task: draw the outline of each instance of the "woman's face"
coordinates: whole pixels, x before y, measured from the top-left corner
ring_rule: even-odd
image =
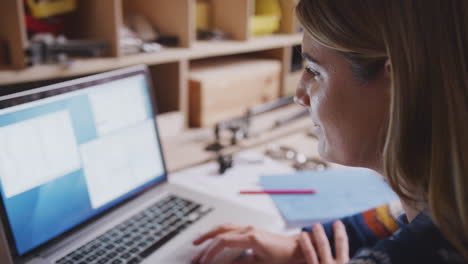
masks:
[[[303,41],[302,50],[305,58],[306,68],[296,92],[298,102],[309,108],[316,133],[319,139],[319,153],[326,160],[344,165],[365,167],[381,171],[382,153],[390,99],[390,80],[388,67],[373,80],[364,82],[353,77],[350,63],[347,59],[337,52],[321,45],[312,39],[309,35],[305,33]]]

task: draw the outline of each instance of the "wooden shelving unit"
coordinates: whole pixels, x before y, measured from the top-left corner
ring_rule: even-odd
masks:
[[[32,88],[39,86],[45,81],[50,82],[92,74],[137,64],[147,64],[153,76],[158,97],[165,99],[158,101],[161,112],[178,111],[187,112],[187,79],[191,61],[239,54],[257,57],[277,58],[282,63],[281,92],[278,96],[287,94],[290,82],[291,47],[301,43],[302,37],[297,31],[297,24],[293,15],[293,10],[296,0],[280,0],[283,12],[279,34],[257,37],[250,36],[250,18],[253,13],[254,0],[211,0],[213,22],[216,27],[232,35],[232,40],[220,41],[197,41],[195,25],[195,0],[77,0],[78,8],[67,20],[66,37],[103,40],[109,43],[111,48],[105,57],[89,59],[77,59],[68,67],[56,65],[39,65],[32,67],[26,67],[24,50],[28,45],[24,15],[23,0],[3,0],[0,10],[0,91],[14,92],[17,86]],[[132,55],[123,55],[119,45],[119,29],[122,25],[125,16],[133,13],[144,14],[161,33],[174,35],[179,38],[179,46],[164,49],[157,52]]]
[[[22,1],[17,0],[13,1],[9,0],[2,2],[2,8],[0,8],[0,49],[4,51],[0,51],[0,68],[9,68],[20,69],[25,67],[25,60],[24,49],[27,45],[27,40],[25,23],[23,18],[24,16],[24,11]]]

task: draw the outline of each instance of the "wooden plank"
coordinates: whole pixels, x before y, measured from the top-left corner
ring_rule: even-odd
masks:
[[[292,50],[291,46],[285,46],[287,47],[282,47],[280,48],[262,51],[258,53],[257,52],[257,56],[279,60],[281,63],[280,88],[279,92],[278,97],[284,96],[287,83],[287,76],[288,76],[291,63]]]
[[[282,15],[280,25],[280,32],[283,33],[293,34],[298,33],[299,25],[294,9],[298,3],[298,0],[280,0],[281,7],[282,11]]]
[[[174,62],[172,63],[163,64],[152,66],[151,65],[150,70],[156,94],[156,100],[158,107],[158,113],[162,113],[179,110],[180,106],[180,93],[179,88],[181,83],[180,72],[180,62]]]
[[[194,12],[193,7],[194,3],[190,0],[124,0],[124,13],[129,14],[139,14],[143,15],[149,19],[159,32],[163,34],[175,35],[179,38],[181,47],[190,47],[191,43],[194,38],[192,28]]]
[[[165,113],[173,111],[177,111],[183,114],[183,122],[185,127],[187,124],[188,106],[187,87],[188,61],[184,60],[175,62],[152,66],[150,67],[153,83],[156,93],[156,99],[158,106],[158,113]]]
[[[188,21],[189,25],[188,30],[188,37],[189,35],[188,43],[185,47],[192,47],[194,43],[195,43],[197,39],[196,24],[196,0],[189,0],[188,5]]]
[[[77,10],[70,15],[67,20],[67,31],[66,35],[71,38],[81,38],[105,41],[110,44],[110,51],[107,55],[115,57],[120,56],[119,41],[119,29],[122,24],[122,7],[121,0],[79,0]]]
[[[190,58],[195,59],[227,55],[254,52],[300,44],[302,41],[302,34],[297,34],[293,35],[287,34],[274,34],[276,35],[254,37],[245,42],[233,41],[197,41],[191,50]]]
[[[189,100],[188,105],[189,103],[189,109],[187,117],[188,121],[188,126],[191,127],[195,127],[199,126],[202,122],[202,103],[203,94],[202,83],[198,81],[188,79],[189,86],[189,90],[188,94],[189,94],[188,98]]]
[[[7,41],[0,38],[0,70],[3,69],[8,69],[9,64],[10,66],[10,61],[8,51]]]
[[[26,66],[25,61],[24,49],[27,47],[27,41],[26,28],[24,20],[23,0],[3,0],[0,9],[0,41],[6,43],[7,49],[9,56],[5,56],[1,62],[0,60],[0,65],[7,65],[15,69],[22,69]]]
[[[231,35],[234,40],[248,40],[250,36],[250,22],[249,24],[251,9],[251,0],[212,0],[213,12],[213,23],[214,27],[226,32]]]
[[[188,120],[189,112],[189,93],[188,89],[189,67],[189,61],[187,60],[183,60],[179,62],[179,79],[178,96],[179,102],[178,107],[178,111],[182,111],[184,118],[184,123],[185,127],[188,127],[189,118]]]
[[[192,48],[167,48],[158,52],[138,54],[129,56],[123,56],[119,58],[106,58],[78,59],[69,67],[63,67],[59,65],[39,65],[22,70],[0,70],[0,85],[4,85],[42,80],[65,78],[90,74],[101,72],[138,64],[155,65],[184,60],[199,59],[226,55],[246,53],[300,44],[302,40],[302,35],[296,34],[294,35],[278,35],[257,37],[245,42],[233,41],[223,41],[217,42],[199,41],[194,44]]]

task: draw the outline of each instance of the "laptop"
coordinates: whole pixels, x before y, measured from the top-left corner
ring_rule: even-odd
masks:
[[[146,66],[135,66],[6,96],[0,98],[0,260],[1,264],[36,263],[58,264],[151,263],[190,263],[191,258],[203,248],[193,247],[191,241],[199,235],[221,224],[228,222],[255,225],[268,229],[278,225],[271,216],[188,188],[168,183],[168,177],[155,118],[156,113],[155,96]],[[228,263],[238,256],[239,250],[225,250],[217,259],[217,263]]]

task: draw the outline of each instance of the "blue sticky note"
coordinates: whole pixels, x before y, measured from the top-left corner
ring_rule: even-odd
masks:
[[[381,176],[369,169],[357,168],[348,168],[344,169],[333,169],[322,171],[303,171],[287,175],[261,176],[260,181],[261,186],[265,189],[314,189],[317,193],[313,194],[289,195],[270,195],[282,215],[288,226],[295,227],[307,226],[316,222],[324,222],[355,214],[398,199],[397,195],[395,194]]]

